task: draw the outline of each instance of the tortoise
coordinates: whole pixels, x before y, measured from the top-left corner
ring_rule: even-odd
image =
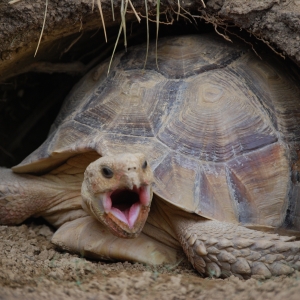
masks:
[[[96,259],[123,260],[153,264],[174,264],[181,260],[184,253],[195,269],[202,275],[221,277],[234,275],[245,278],[252,276],[267,278],[273,275],[289,274],[300,267],[300,242],[294,239],[300,229],[300,158],[300,104],[299,73],[276,59],[266,56],[262,61],[244,46],[237,43],[230,44],[217,36],[203,34],[197,35],[162,38],[157,47],[158,68],[156,64],[155,44],[150,45],[147,67],[143,68],[146,50],[146,45],[135,46],[114,58],[111,73],[107,76],[108,60],[94,68],[72,89],[53,125],[46,141],[20,164],[10,169],[0,168],[0,224],[21,224],[29,216],[41,216],[57,228],[51,241],[63,249]]]

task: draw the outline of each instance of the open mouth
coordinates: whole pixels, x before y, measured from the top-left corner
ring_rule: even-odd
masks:
[[[106,193],[103,198],[103,206],[106,213],[110,213],[114,215],[118,219],[129,226],[129,228],[132,228],[137,220],[142,206],[148,206],[151,200],[150,195],[150,186],[143,186],[139,188],[134,187],[132,190],[128,189],[118,189],[110,193]]]

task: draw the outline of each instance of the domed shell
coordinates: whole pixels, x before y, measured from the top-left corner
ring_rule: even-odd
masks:
[[[96,151],[102,156],[125,152],[142,152],[146,154],[153,169],[155,177],[154,193],[160,197],[187,211],[194,212],[208,218],[251,225],[300,228],[300,183],[299,169],[300,129],[300,104],[299,77],[296,71],[289,70],[275,59],[265,58],[261,60],[242,45],[225,42],[221,37],[209,35],[195,35],[189,36],[160,39],[157,52],[158,69],[155,60],[155,46],[151,45],[146,69],[143,69],[146,51],[146,45],[134,47],[115,56],[111,73],[107,76],[108,61],[102,64],[91,71],[73,88],[54,124],[47,140],[34,152],[12,170],[19,173],[44,173],[63,163],[66,159],[81,152]]]

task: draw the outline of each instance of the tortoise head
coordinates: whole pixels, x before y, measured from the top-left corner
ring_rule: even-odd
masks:
[[[124,238],[134,238],[140,233],[147,219],[153,194],[152,192],[153,174],[151,169],[144,155],[140,153],[131,154],[127,153],[118,155],[102,157],[90,164],[86,169],[81,191],[83,201],[82,205],[85,210],[90,213],[111,230],[116,236]]]

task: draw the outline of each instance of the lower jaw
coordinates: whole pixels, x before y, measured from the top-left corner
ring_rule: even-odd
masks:
[[[131,229],[128,224],[126,224],[118,219],[113,214],[109,213],[104,217],[104,222],[110,231],[116,236],[122,238],[136,238],[141,232],[147,219],[150,210],[150,206],[142,206],[138,217]]]

